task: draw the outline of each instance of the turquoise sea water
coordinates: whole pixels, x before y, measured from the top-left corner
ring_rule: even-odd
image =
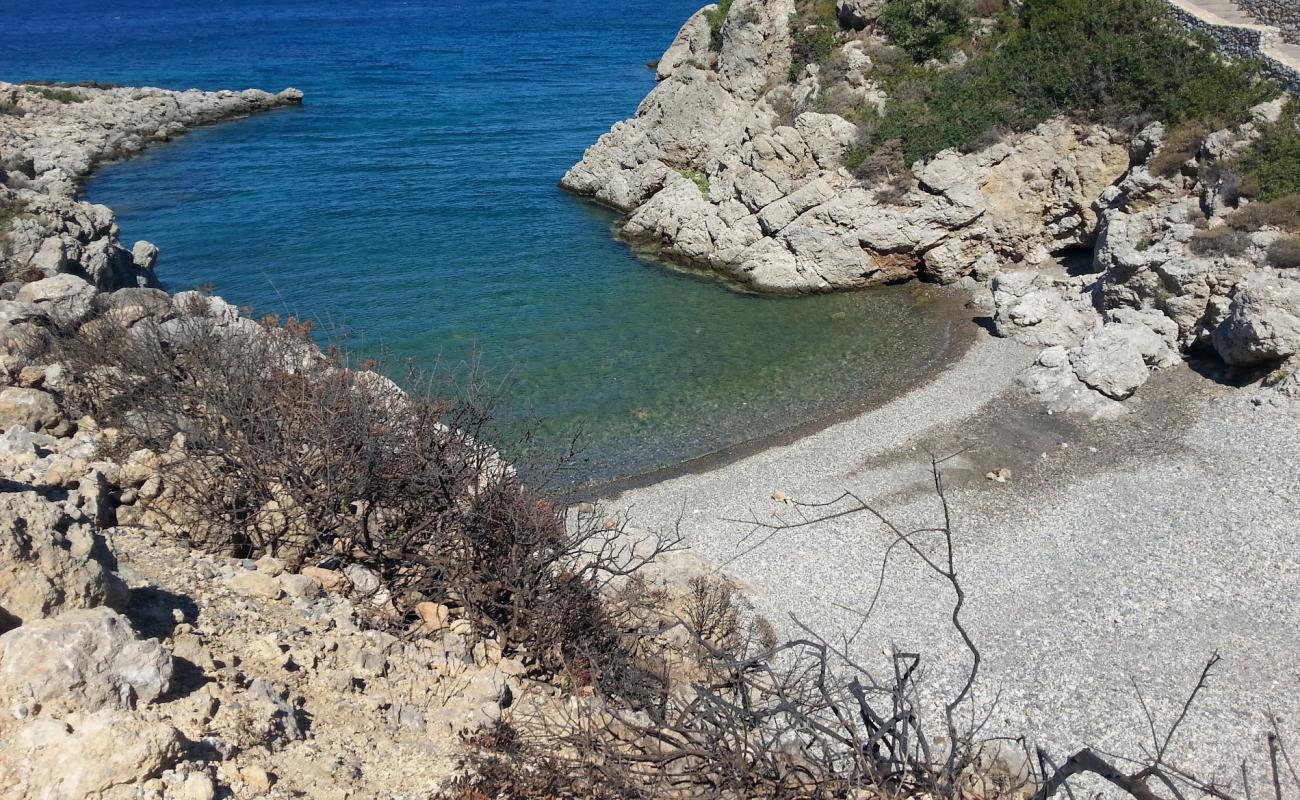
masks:
[[[426,365],[477,360],[493,382],[508,384],[507,420],[541,419],[544,442],[556,443],[580,428],[585,449],[580,478],[609,478],[664,466],[813,420],[884,393],[926,369],[942,346],[944,307],[918,300],[912,288],[802,299],[759,299],[639,258],[613,236],[614,215],[557,189],[559,177],[610,124],[631,114],[654,80],[645,62],[658,57],[699,0],[518,0],[345,2],[341,0],[135,0],[22,3],[1,1],[0,79],[95,80],[173,88],[301,88],[305,106],[197,131],[128,162],[104,167],[87,187],[88,198],[116,209],[126,243],[145,238],[161,246],[160,276],[170,290],[207,284],[236,304],[312,318],[346,334],[348,346]]]

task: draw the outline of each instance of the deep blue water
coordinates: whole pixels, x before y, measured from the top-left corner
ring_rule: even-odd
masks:
[[[845,296],[777,300],[747,296],[638,258],[613,236],[614,215],[557,189],[558,178],[610,124],[631,114],[654,80],[645,62],[658,56],[700,0],[480,0],[474,2],[301,0],[131,0],[0,2],[0,79],[95,80],[173,88],[301,88],[305,106],[197,131],[129,162],[105,167],[87,187],[88,198],[116,209],[126,243],[145,238],[161,246],[160,276],[171,290],[211,283],[226,299],[264,311],[309,317],[346,334],[349,347],[422,364],[478,362],[493,382],[508,384],[507,419],[541,418],[546,443],[582,428],[588,476],[610,477],[662,466],[821,417],[884,391],[924,369],[940,346],[936,326],[944,311],[905,288]]]

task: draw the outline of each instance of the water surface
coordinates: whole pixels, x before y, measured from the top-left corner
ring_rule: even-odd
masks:
[[[886,392],[927,369],[942,346],[943,305],[921,302],[910,288],[796,300],[750,297],[640,259],[613,236],[614,215],[557,189],[559,177],[610,124],[631,114],[654,80],[645,62],[658,56],[699,0],[478,0],[470,2],[301,0],[123,0],[0,4],[7,31],[0,38],[0,78],[94,80],[182,88],[300,87],[306,105],[197,131],[129,162],[104,167],[87,187],[88,198],[116,209],[126,243],[145,238],[161,246],[160,277],[173,290],[208,284],[233,303],[308,317],[347,334],[350,347],[427,365],[477,360],[495,382],[509,381],[508,420],[541,419],[544,441],[557,446],[575,428],[584,431],[583,477],[614,477],[663,466],[819,418]]]

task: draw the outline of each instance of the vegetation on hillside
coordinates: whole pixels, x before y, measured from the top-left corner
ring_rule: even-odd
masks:
[[[1264,79],[1258,64],[1223,62],[1207,41],[1189,36],[1155,0],[1027,0],[1017,14],[1002,16],[1002,29],[961,69],[920,68],[899,80],[876,134],[878,141],[900,140],[907,161],[929,157],[948,147],[972,148],[990,140],[990,134],[1025,129],[1061,113],[1090,121],[1117,123],[1126,119],[1148,117],[1174,124],[1191,120],[1211,120],[1225,125],[1245,120],[1250,107],[1277,95],[1276,87]]]
[[[1027,0],[1016,9],[996,0],[888,0],[877,26],[894,47],[868,44],[874,79],[890,96],[882,113],[858,100],[856,106],[837,100],[833,81],[842,34],[833,24],[833,4],[805,2],[791,24],[795,42],[793,78],[810,62],[829,70],[819,102],[859,124],[862,140],[845,155],[846,167],[879,171],[879,158],[896,154],[901,160],[890,173],[951,147],[971,151],[1058,115],[1118,125],[1158,119],[1196,139],[1196,134],[1245,121],[1250,108],[1280,92],[1255,62],[1225,62],[1208,39],[1188,34],[1157,0]],[[1262,155],[1258,172],[1268,186],[1284,186],[1294,179],[1298,138],[1280,135]],[[961,59],[948,60],[958,48],[965,54]]]
[[[710,27],[710,45],[712,50],[716,52],[721,50],[722,44],[722,34],[723,26],[730,12],[733,0],[719,0],[716,9],[706,10],[705,15]]]
[[[840,44],[836,4],[835,0],[796,0],[796,12],[791,20],[792,48],[792,61],[790,69],[790,80],[796,80],[807,64],[824,64]]]
[[[969,0],[889,0],[885,5],[881,20],[883,27],[891,42],[905,51],[917,62],[946,57],[952,50],[954,43],[970,33],[972,8]]]

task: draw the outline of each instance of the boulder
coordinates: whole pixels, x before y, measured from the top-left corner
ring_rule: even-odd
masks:
[[[1113,399],[1122,400],[1128,398],[1149,378],[1151,369],[1168,366],[1176,362],[1177,358],[1164,339],[1147,327],[1131,323],[1114,323],[1106,325],[1088,337],[1071,356],[1071,363],[1078,379],[1091,388]]]
[[[106,710],[91,714],[71,716],[64,720],[39,719],[24,725],[14,737],[10,752],[0,757],[0,783],[15,789],[18,793],[5,796],[68,800],[99,796],[115,787],[126,787],[156,777],[179,761],[183,753],[182,737],[171,725],[161,721],[143,719],[122,711]]]
[[[157,258],[160,252],[158,247],[147,241],[141,240],[136,243],[131,251],[133,265],[138,269],[145,270],[152,270],[156,263]]]
[[[16,298],[18,302],[31,303],[43,309],[57,325],[73,326],[85,320],[91,313],[96,292],[95,286],[75,275],[65,273],[26,284],[20,289]]]
[[[1227,318],[1214,330],[1213,343],[1216,351],[1227,363],[1237,365],[1255,365],[1275,363],[1300,353],[1300,279],[1261,276],[1236,286],[1232,293]]]
[[[35,388],[7,387],[0,391],[0,429],[8,429],[15,426],[21,426],[33,432],[45,432],[55,435],[66,433],[70,427],[60,410],[55,400],[50,394]]]
[[[33,492],[0,493],[0,631],[74,609],[83,609],[103,605],[122,608],[127,598],[127,587],[113,572],[116,562],[102,538],[66,515],[60,506]]]
[[[46,714],[55,714],[108,709],[129,709],[152,702],[169,689],[173,669],[170,654],[155,640],[139,640],[129,620],[109,607],[68,611],[56,617],[29,622],[0,636],[0,692],[11,698],[27,698],[39,704]]]

